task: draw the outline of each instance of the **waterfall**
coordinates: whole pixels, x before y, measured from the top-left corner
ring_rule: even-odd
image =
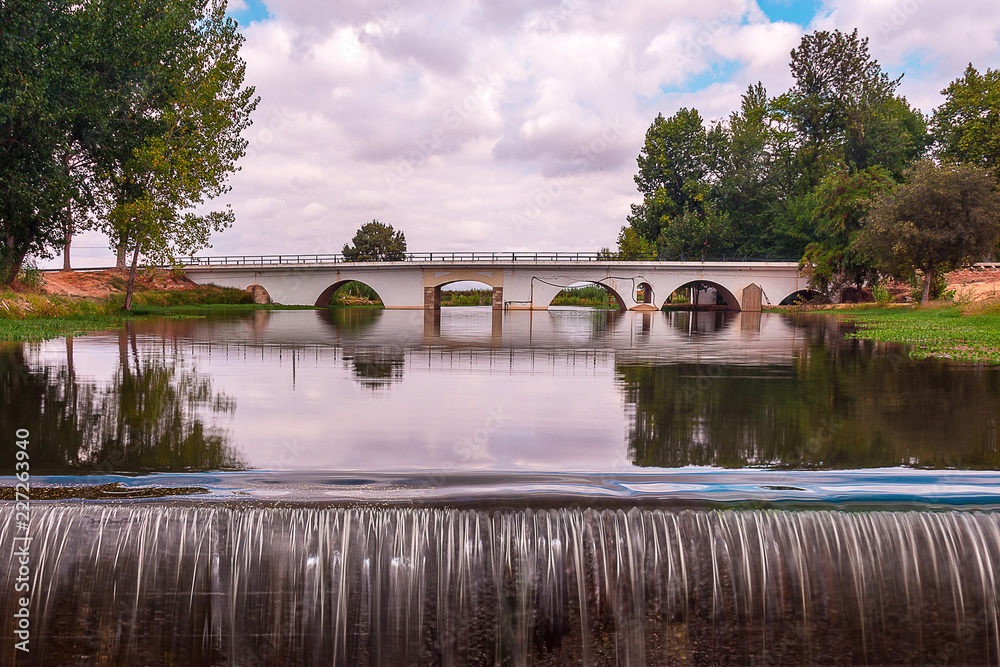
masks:
[[[1000,660],[1000,513],[964,511],[873,512],[628,509],[484,510],[150,505],[38,504],[32,505],[32,647],[31,664],[198,665],[392,665],[995,664]],[[13,635],[15,558],[6,556],[3,636]],[[4,544],[10,544],[15,526],[13,507],[2,507],[0,521]],[[13,640],[0,646],[3,664],[14,662]]]

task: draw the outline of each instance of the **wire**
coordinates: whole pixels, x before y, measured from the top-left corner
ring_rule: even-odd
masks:
[[[634,295],[637,289],[636,280],[649,285],[651,297],[655,302],[655,296],[653,292],[652,285],[641,275],[639,276],[609,276],[596,281],[573,281],[576,282],[589,282],[593,284],[598,284],[609,289],[621,298],[617,291],[609,285],[604,284],[602,281],[606,279],[613,280],[629,280],[632,284],[632,294]],[[525,301],[510,301],[505,303],[533,303],[533,284],[536,280],[541,283],[562,289],[568,289],[573,283],[569,285],[563,285],[547,281],[536,276],[532,276],[531,280],[532,282],[532,299]]]

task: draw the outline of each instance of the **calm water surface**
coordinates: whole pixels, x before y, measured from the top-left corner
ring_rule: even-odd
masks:
[[[435,313],[364,310],[259,312],[139,321],[120,331],[0,348],[0,431],[30,430],[31,503],[0,502],[0,543],[30,536],[32,652],[26,664],[344,665],[995,664],[1000,660],[1000,457],[997,445],[999,367],[910,360],[905,349],[845,339],[848,326],[833,318],[719,313],[614,313],[575,309],[495,314],[488,308],[454,308]],[[20,601],[0,595],[0,635],[13,638]],[[5,591],[23,574],[13,546],[0,561]],[[3,439],[1,492],[12,496],[13,443]],[[0,646],[0,664],[22,661],[9,640]]]
[[[953,492],[973,497],[993,494],[991,472],[1000,469],[997,428],[1000,411],[1000,368],[908,359],[905,349],[845,339],[849,325],[834,318],[713,312],[625,313],[572,309],[498,314],[487,308],[449,308],[440,312],[359,310],[272,311],[139,321],[120,331],[3,348],[4,429],[29,428],[33,435],[32,471],[76,475],[214,472],[201,478],[211,487],[294,479],[309,482],[352,474],[365,482],[384,474],[435,486],[445,477],[474,485],[503,478],[552,488],[560,474],[568,490],[581,485],[623,493],[730,484],[738,497],[741,483],[787,495],[783,480],[815,486],[836,478],[842,490],[858,483],[953,485]],[[742,471],[739,477],[720,475],[722,469]],[[647,475],[671,472],[664,481]]]

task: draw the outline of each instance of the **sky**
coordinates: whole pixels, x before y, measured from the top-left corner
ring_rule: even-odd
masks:
[[[1000,67],[1000,17],[995,0],[827,0],[800,2],[785,0],[541,0],[375,0],[231,0],[229,10],[245,37],[246,80],[260,97],[239,172],[230,177],[231,191],[211,204],[215,209],[230,204],[237,220],[200,255],[338,253],[361,225],[375,218],[404,232],[410,251],[592,251],[613,246],[632,204],[641,202],[633,178],[646,130],[659,112],[668,117],[683,107],[695,107],[708,122],[721,121],[739,107],[741,95],[759,80],[773,96],[790,88],[789,53],[808,31],[837,29],[869,37],[869,51],[893,77],[904,75],[898,91],[927,115],[942,102],[941,91],[971,63],[981,71]],[[75,267],[113,265],[106,237],[92,232],[77,236],[72,253]]]

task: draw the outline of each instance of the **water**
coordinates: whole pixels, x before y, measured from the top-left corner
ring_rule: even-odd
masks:
[[[0,348],[1,431],[31,431],[32,492],[32,664],[510,664],[997,664],[1000,660],[998,621],[1000,368],[911,359],[904,348],[844,339],[849,326],[831,318],[721,313],[612,313],[575,309],[497,314],[486,308],[455,308],[439,313],[364,310],[264,312],[139,321],[121,331]],[[5,550],[17,531],[13,503],[1,504],[0,529]],[[4,637],[13,632],[14,596],[4,595]],[[10,549],[0,566],[11,589],[18,566]],[[0,470],[13,472],[14,446],[4,441]],[[13,661],[12,641],[0,647],[3,663]]]
[[[51,507],[36,511],[36,548],[45,567],[38,595],[47,601],[35,622],[38,664],[74,664],[79,652],[120,664],[159,664],[165,655],[174,664],[586,664],[925,664],[931,656],[945,664],[994,664],[1000,657],[996,574],[1000,550],[1000,517],[991,513],[887,513],[613,510],[473,511],[417,509],[134,508]]]
[[[1000,411],[1000,369],[907,359],[904,350],[843,339],[847,327],[828,317],[794,321],[777,315],[714,313],[615,313],[574,310],[494,315],[489,308],[447,308],[436,322],[421,311],[325,311],[257,312],[250,315],[139,322],[128,330],[32,345],[0,347],[0,372],[5,378],[3,428],[29,428],[35,435],[32,470],[65,473],[219,470],[454,471],[615,471],[697,465],[734,469],[848,469],[894,467],[997,470],[1000,466],[997,422]]]

